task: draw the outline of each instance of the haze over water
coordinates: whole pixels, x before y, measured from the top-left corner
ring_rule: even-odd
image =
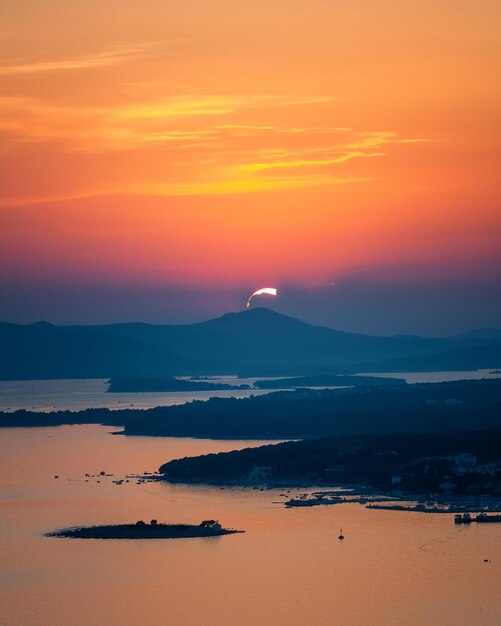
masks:
[[[5,429],[0,439],[1,577],[2,624],[10,626],[53,626],[57,624],[84,626],[120,624],[127,626],[274,625],[336,624],[355,626],[402,624],[409,626],[472,624],[490,626],[500,623],[501,605],[499,598],[501,547],[497,525],[454,526],[452,516],[368,510],[357,504],[289,510],[277,503],[283,490],[264,491],[215,488],[154,483],[115,486],[111,477],[83,482],[84,474],[105,470],[116,475],[156,469],[161,463],[175,457],[244,447],[259,443],[139,437],[112,437],[105,426],[67,426],[57,428]],[[206,539],[143,541],[104,541],[45,538],[41,533],[70,525],[129,522],[139,519],[197,523],[213,516],[229,527],[246,530],[245,534]],[[346,539],[341,543],[337,538],[341,526]]]

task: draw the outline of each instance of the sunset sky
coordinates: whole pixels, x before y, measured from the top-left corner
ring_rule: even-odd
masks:
[[[3,0],[0,9],[0,319],[25,323],[43,319],[58,323],[88,323],[121,321],[190,322],[243,308],[250,291],[272,285],[281,290],[273,308],[309,321],[360,332],[450,334],[476,327],[501,325],[500,243],[501,152],[501,4],[495,0],[422,1],[258,0],[108,1]]]

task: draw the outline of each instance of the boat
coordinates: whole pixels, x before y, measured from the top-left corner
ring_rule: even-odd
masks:
[[[284,503],[285,507],[309,507],[323,505],[331,505],[341,503],[345,501],[339,497],[318,497],[316,498],[293,498],[289,500]]]
[[[468,513],[463,513],[462,515],[460,514],[456,514],[454,518],[454,523],[457,524],[470,524],[473,520],[470,514]]]
[[[501,514],[497,514],[489,515],[485,513],[481,513],[476,516],[475,521],[478,523],[501,523]]]
[[[141,520],[131,524],[106,525],[83,527],[73,527],[49,532],[44,536],[53,537],[61,537],[91,539],[156,539],[179,538],[209,537],[240,533],[244,531],[223,528],[217,520],[206,520],[197,525],[189,524],[171,524],[159,523],[154,519],[148,524]]]

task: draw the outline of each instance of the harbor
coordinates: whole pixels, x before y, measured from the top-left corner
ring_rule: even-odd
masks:
[[[283,503],[286,508],[297,508],[356,503],[363,505],[366,509],[405,512],[413,512],[433,514],[454,514],[462,520],[464,515],[470,516],[470,521],[477,521],[481,523],[501,522],[501,499],[496,496],[476,498],[447,498],[443,496],[430,496],[425,499],[416,495],[402,496],[397,496],[390,494],[376,494],[370,495],[354,489],[338,489],[340,490],[320,491],[299,494],[290,498]],[[471,518],[471,514],[478,514],[476,518]],[[456,523],[469,523],[467,520]]]
[[[501,514],[495,514],[489,515],[485,513],[479,513],[476,517],[472,517],[468,512],[463,514],[456,514],[454,518],[454,523],[459,525],[461,524],[482,523],[501,523]]]

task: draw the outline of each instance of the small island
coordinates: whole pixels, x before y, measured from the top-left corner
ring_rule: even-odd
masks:
[[[131,524],[90,526],[86,527],[75,527],[57,530],[44,534],[48,537],[94,539],[161,539],[184,538],[209,537],[240,533],[245,531],[223,528],[217,520],[206,520],[197,525],[187,524],[165,524],[153,519],[149,524],[141,520]]]
[[[132,377],[130,378],[110,379],[107,392],[112,393],[133,393],[156,392],[184,392],[234,390],[246,390],[250,389],[249,385],[232,385],[220,383],[204,382],[198,382],[192,379],[187,380],[174,377],[150,378]]]

